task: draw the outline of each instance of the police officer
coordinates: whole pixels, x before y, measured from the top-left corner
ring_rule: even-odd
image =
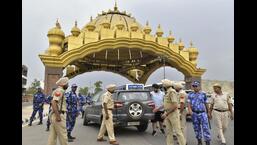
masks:
[[[209,126],[207,112],[208,114],[207,103],[207,98],[206,94],[201,91],[200,90],[200,82],[196,81],[195,80],[192,84],[192,85],[194,92],[189,93],[188,98],[188,109],[189,113],[192,117],[192,121],[195,134],[198,141],[198,145],[202,145],[202,134],[203,134],[205,142],[206,142],[206,145],[210,145],[211,137]],[[203,133],[202,132],[203,129]]]
[[[43,114],[43,107],[45,99],[45,95],[43,94],[42,89],[41,87],[37,87],[37,91],[34,95],[33,100],[33,110],[32,114],[30,118],[30,123],[27,125],[31,126],[35,116],[37,112],[39,113],[40,123],[39,121],[38,125],[42,124]]]
[[[47,145],[56,145],[57,143],[57,136],[59,139],[59,141],[61,145],[68,145],[67,135],[66,124],[66,110],[67,112],[66,105],[66,97],[64,96],[65,92],[65,91],[68,87],[68,83],[69,79],[66,77],[62,77],[64,78],[60,78],[56,83],[58,86],[56,90],[52,93],[53,98],[51,102],[52,104],[52,110],[50,114],[50,121],[51,123],[50,128],[50,132]]]
[[[220,84],[214,84],[213,88],[214,90],[214,92],[211,97],[210,102],[211,105],[209,113],[209,117],[212,118],[212,111],[213,109],[214,122],[216,123],[216,127],[218,134],[218,138],[222,140],[221,141],[222,145],[226,145],[226,141],[224,135],[225,132],[228,126],[229,121],[228,120],[230,115],[230,119],[233,120],[232,101],[232,100],[228,93],[222,91],[221,89],[222,89]]]
[[[174,86],[175,90],[177,91],[178,95],[179,102],[178,107],[180,114],[180,121],[181,129],[185,138],[185,143],[186,141],[187,136],[186,131],[186,116],[187,112],[186,110],[187,102],[186,104],[187,100],[187,94],[183,89],[183,85],[180,83],[175,83]]]
[[[90,93],[89,92],[86,98],[86,103],[90,105],[92,102],[92,97]]]
[[[114,135],[113,122],[113,116],[112,111],[114,107],[114,102],[112,96],[112,92],[113,94],[116,87],[116,85],[112,84],[111,84],[106,87],[107,91],[102,97],[102,108],[103,106],[102,113],[103,115],[102,122],[99,133],[97,139],[97,141],[107,141],[103,138],[106,131],[107,129],[109,140],[110,140],[109,143],[115,145],[119,145],[119,144],[116,140]]]
[[[78,93],[78,96],[79,108],[78,110],[81,112],[82,116],[83,119],[84,112],[83,107],[86,103],[86,97],[82,95],[80,94],[82,93]]]
[[[49,103],[49,109],[48,114],[47,125],[46,123],[47,126],[46,131],[49,131],[50,123],[50,117],[49,117],[52,110],[51,107],[51,102],[53,97],[51,96],[53,95],[49,95],[46,99],[45,101],[48,105]],[[54,87],[52,90],[52,93],[55,89]]]
[[[77,139],[75,137],[71,136],[71,133],[75,125],[76,119],[76,118],[79,114],[79,112],[77,108],[78,101],[76,92],[77,86],[78,85],[74,84],[71,87],[71,91],[65,94],[66,98],[67,108],[67,116],[66,120],[67,130],[68,141],[71,142],[74,140],[72,139]]]
[[[178,101],[177,95],[176,91],[172,88],[172,84],[173,85],[171,81],[167,79],[163,79],[165,80],[162,80],[163,87],[165,88],[166,92],[164,98],[164,102],[163,107],[164,105],[164,111],[165,111],[162,117],[165,121],[167,132],[167,136],[166,141],[167,145],[172,145],[174,144],[173,139],[173,130],[174,130],[176,134],[178,139],[179,145],[185,145],[185,139],[181,130],[180,122],[179,118]]]

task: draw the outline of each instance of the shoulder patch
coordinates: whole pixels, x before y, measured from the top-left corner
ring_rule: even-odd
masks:
[[[62,93],[60,91],[56,91],[55,94],[56,98],[57,97],[61,96]]]

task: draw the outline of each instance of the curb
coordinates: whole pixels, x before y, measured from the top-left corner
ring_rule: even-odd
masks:
[[[22,125],[23,127],[28,125],[30,118],[29,116],[28,118],[22,119]],[[36,118],[35,116],[33,122],[38,122],[39,120],[39,114]],[[43,113],[43,119],[47,118],[48,117],[48,113]]]

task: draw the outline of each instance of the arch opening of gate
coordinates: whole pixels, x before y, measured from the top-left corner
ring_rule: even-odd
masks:
[[[163,37],[163,32],[160,25],[159,25],[155,34],[151,34],[151,27],[147,21],[145,26],[143,26],[133,17],[125,11],[119,11],[117,5],[115,5],[114,10],[104,11],[94,19],[91,17],[90,22],[88,23],[80,30],[75,21],[75,25],[71,30],[71,35],[65,36],[58,21],[56,22],[56,26],[48,31],[49,47],[44,53],[39,55],[39,56],[45,67],[45,93],[50,94],[52,88],[55,87],[55,83],[60,77],[65,76],[72,78],[83,73],[95,71],[106,71],[116,73],[135,83],[141,83],[145,84],[150,75],[156,70],[163,66],[165,61],[165,66],[169,66],[176,69],[185,76],[186,87],[189,88],[192,81],[196,80],[200,81],[205,69],[197,68],[197,63],[198,51],[191,42],[190,47],[186,48],[181,40],[176,43],[171,31],[167,37]],[[62,73],[66,69],[65,75]]]

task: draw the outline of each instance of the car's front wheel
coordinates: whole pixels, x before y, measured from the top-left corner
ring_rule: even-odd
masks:
[[[137,126],[136,126],[138,131],[141,132],[147,131],[146,130],[148,127],[148,123],[142,123],[141,125]]]
[[[89,125],[89,121],[87,117],[87,114],[84,113],[84,117],[83,124],[84,126],[88,126]]]

